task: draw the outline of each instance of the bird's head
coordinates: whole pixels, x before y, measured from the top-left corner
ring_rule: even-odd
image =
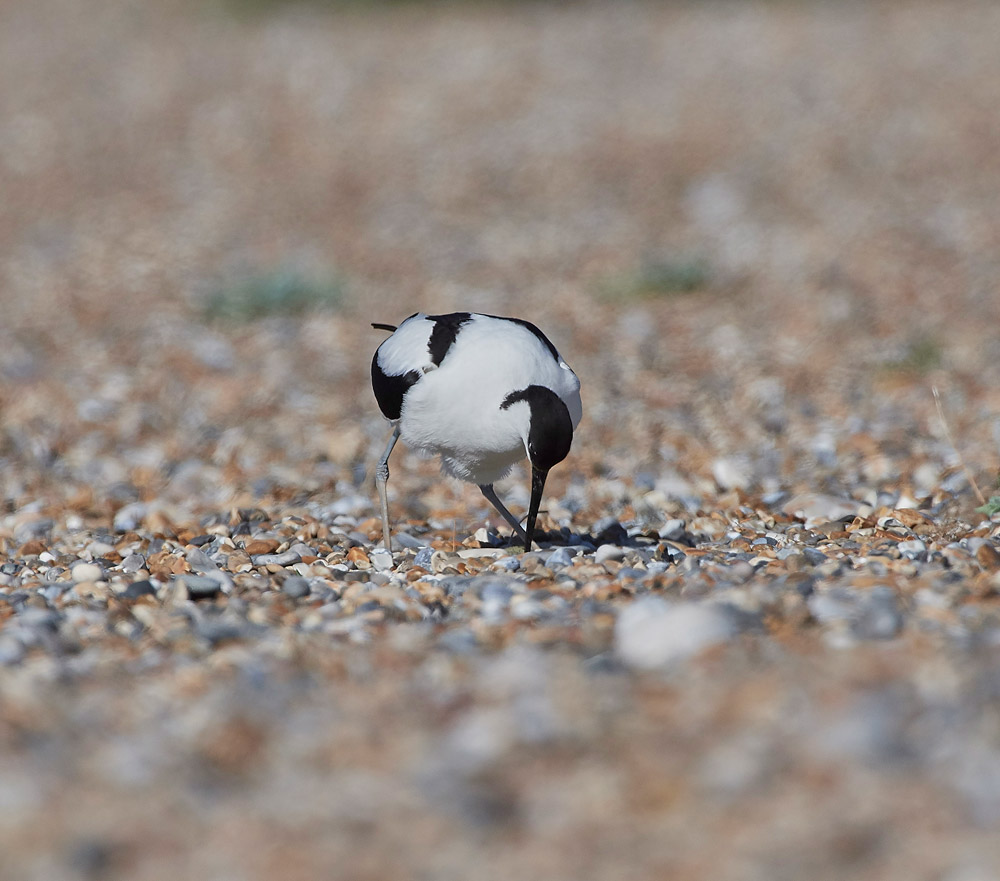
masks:
[[[567,406],[551,389],[537,385],[531,385],[524,389],[513,392],[506,397],[501,405],[504,410],[521,401],[526,402],[531,410],[524,434],[525,445],[532,468],[532,488],[526,532],[527,536],[526,551],[530,549],[538,509],[549,469],[565,459],[569,452],[573,437],[573,422]]]

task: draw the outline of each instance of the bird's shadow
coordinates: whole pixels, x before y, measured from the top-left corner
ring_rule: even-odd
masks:
[[[628,548],[648,548],[650,544],[649,534],[641,533],[631,536],[621,523],[615,521],[594,532],[574,532],[568,527],[550,531],[536,531],[533,544],[540,550],[547,550],[565,546],[589,546],[594,550],[603,545],[610,545]],[[687,547],[695,547],[697,543],[696,537],[684,530],[678,534],[670,536],[669,540],[672,544]],[[521,547],[524,543],[514,534],[502,540],[501,547],[512,548]]]

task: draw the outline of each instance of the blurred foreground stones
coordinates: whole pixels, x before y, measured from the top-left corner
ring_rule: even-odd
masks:
[[[636,879],[981,881],[1000,874],[1000,517],[976,508],[993,492],[1000,455],[1000,125],[995,109],[1000,11],[987,3],[508,5],[151,4],[48,0],[0,8],[0,553],[0,876],[30,879]],[[382,554],[372,469],[388,433],[368,389],[368,361],[382,337],[368,322],[467,308],[526,317],[545,329],[582,378],[585,412],[570,458],[552,472],[539,549],[508,548],[477,491],[442,481],[434,464],[398,449],[389,487],[397,554]],[[527,505],[527,476],[519,469],[498,490],[516,512]]]

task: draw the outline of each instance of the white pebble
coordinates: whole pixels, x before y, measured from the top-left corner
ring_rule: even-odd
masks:
[[[622,560],[625,554],[625,549],[616,545],[608,544],[603,544],[596,549],[595,556],[595,562],[600,564],[610,560]]]
[[[720,458],[715,461],[712,466],[713,477],[718,485],[724,490],[739,489],[747,489],[751,482],[751,478],[743,464],[731,458]]]
[[[705,603],[686,603],[672,604],[658,597],[646,597],[634,602],[619,615],[615,628],[615,649],[621,660],[631,667],[648,670],[661,668],[685,659],[712,645],[727,641],[735,634],[736,629],[730,616],[716,606]]]
[[[98,565],[93,563],[79,562],[72,566],[72,577],[75,583],[90,582],[95,582],[103,579],[103,569]]]
[[[380,571],[384,571],[392,569],[393,565],[392,555],[384,548],[376,548],[369,552],[369,558],[371,561],[373,568]]]

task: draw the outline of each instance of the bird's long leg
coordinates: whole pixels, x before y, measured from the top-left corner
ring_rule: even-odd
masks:
[[[387,481],[389,476],[388,459],[400,435],[400,427],[396,425],[385,450],[376,468],[376,483],[380,498],[383,532],[384,548],[391,553],[392,549],[389,522],[387,491]]]
[[[519,521],[512,515],[497,496],[492,484],[487,485],[480,485],[479,487],[483,495],[508,522],[522,541],[527,541],[527,536]]]

